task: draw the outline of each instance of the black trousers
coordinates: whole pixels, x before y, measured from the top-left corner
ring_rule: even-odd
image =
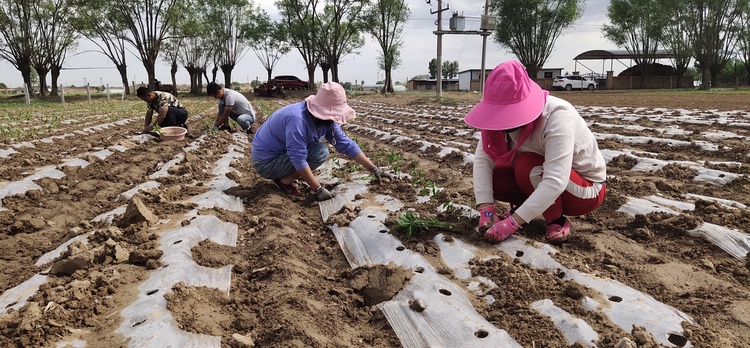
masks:
[[[176,126],[180,126],[186,123],[188,117],[188,113],[186,109],[182,109],[170,106],[167,113],[165,119],[158,125],[161,127]]]

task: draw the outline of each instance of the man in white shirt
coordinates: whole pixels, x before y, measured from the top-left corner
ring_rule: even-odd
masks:
[[[507,239],[524,224],[542,214],[547,223],[546,240],[551,243],[560,243],[566,241],[571,231],[571,223],[565,216],[578,216],[592,212],[602,204],[606,193],[606,164],[594,136],[584,121],[572,105],[566,101],[549,95],[530,79],[524,66],[519,61],[508,61],[497,66],[487,78],[483,99],[464,117],[467,124],[481,130],[481,138],[476,149],[473,174],[475,197],[480,214],[480,230],[489,226],[485,234],[486,239],[496,243]],[[495,219],[494,200],[510,203],[512,209],[501,218]]]
[[[255,120],[255,113],[251,104],[245,96],[238,92],[221,86],[212,82],[207,85],[207,93],[208,95],[220,100],[218,106],[218,113],[212,130],[227,129],[231,129],[229,125],[229,118],[238,123],[243,130],[248,134],[252,134],[252,125]]]

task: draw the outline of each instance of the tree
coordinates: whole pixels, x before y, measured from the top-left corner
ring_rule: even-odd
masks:
[[[0,83],[0,89],[6,89],[8,88],[6,84],[1,82]]]
[[[189,3],[185,1],[175,0],[152,0],[132,1],[109,0],[104,4],[114,9],[111,19],[120,21],[128,34],[122,38],[137,49],[139,58],[143,64],[148,76],[148,86],[153,89],[155,85],[155,67],[163,42],[167,39],[169,34],[185,12],[182,6]]]
[[[437,77],[437,58],[433,58],[429,63],[428,65],[429,73],[429,78],[432,79],[436,79]]]
[[[317,48],[317,31],[315,10],[319,0],[277,0],[276,4],[282,16],[282,23],[284,24],[289,35],[289,43],[299,51],[302,57],[308,73],[308,81],[310,89],[314,89],[314,76],[315,66],[317,65],[319,52]]]
[[[619,47],[623,47],[632,55],[643,77],[648,76],[653,65],[657,61],[656,54],[661,44],[668,23],[673,14],[669,12],[671,8],[666,5],[667,1],[637,0],[611,0],[608,9],[607,15],[612,24],[603,25],[602,30],[605,37]],[[641,85],[645,84],[646,79],[641,79]]]
[[[247,52],[247,45],[243,34],[242,29],[247,23],[252,14],[252,9],[247,0],[203,0],[206,5],[207,14],[206,19],[211,25],[213,37],[217,44],[215,47],[218,60],[218,65],[224,76],[224,86],[231,87],[231,75],[232,71],[236,65],[244,56]]]
[[[668,12],[673,14],[665,27],[663,40],[665,46],[673,56],[672,60],[677,73],[677,87],[682,86],[682,80],[686,75],[693,53],[691,44],[685,26],[687,24],[686,17],[688,13],[682,5],[682,0],[666,0],[665,5],[669,7]]]
[[[742,23],[738,19],[742,11],[744,2],[737,0],[684,0],[682,5],[688,12],[685,26],[688,36],[693,44],[693,53],[698,65],[702,70],[702,80],[700,89],[707,90],[718,82],[718,72],[722,69],[734,52]]]
[[[254,52],[267,72],[267,89],[271,88],[272,71],[282,56],[289,52],[291,48],[288,43],[287,27],[282,24],[272,21],[266,11],[259,9],[250,19],[245,25],[243,32]]]
[[[564,29],[568,27],[582,15],[585,0],[490,0],[490,10],[497,15],[500,25],[497,26],[494,39],[500,45],[509,49],[525,67],[530,76],[536,76],[551,54],[556,41]]]
[[[364,10],[365,0],[327,0],[327,4],[324,8],[322,14],[318,15],[315,22],[319,27],[317,38],[317,48],[330,67],[332,81],[339,82],[338,68],[342,57],[348,54],[353,53],[364,45],[364,39],[358,34],[363,26],[361,21],[362,11]]]
[[[747,84],[750,85],[750,8],[746,7],[741,13],[739,19],[741,23],[740,28],[737,47],[739,52],[738,53],[743,59],[742,65],[748,74]]]
[[[404,27],[410,15],[410,10],[404,0],[377,0],[365,11],[364,18],[366,31],[378,41],[381,51],[378,61],[381,69],[385,71],[385,83],[383,89],[383,93],[393,93],[392,70],[396,69],[401,65],[400,49],[403,43],[402,37]]]
[[[107,6],[106,1],[98,0],[77,0],[72,3],[74,10],[74,15],[71,19],[71,23],[74,29],[97,46],[102,54],[106,56],[114,64],[120,75],[125,94],[130,95],[131,91],[128,83],[127,70],[125,40],[125,27],[123,22],[109,19],[117,16],[111,11],[116,11],[114,8]]]
[[[31,78],[32,64],[32,55],[34,50],[33,31],[34,22],[31,9],[27,0],[10,0],[0,2],[0,32],[3,40],[0,44],[0,57],[11,63],[15,68],[21,72],[24,83],[31,92],[33,89]]]
[[[447,79],[451,79],[458,75],[459,65],[457,61],[453,61],[451,62],[445,62],[442,66],[442,77]]]
[[[72,23],[73,9],[72,4],[74,0],[46,0],[40,8],[39,18],[46,18],[46,23],[42,24],[41,36],[42,42],[42,46],[48,56],[51,79],[51,96],[58,96],[58,79],[68,52],[75,48],[79,35],[74,29]]]

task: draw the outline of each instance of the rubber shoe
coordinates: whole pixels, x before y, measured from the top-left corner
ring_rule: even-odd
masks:
[[[273,179],[274,184],[283,191],[296,197],[301,195],[300,194],[296,188],[291,184],[283,184],[280,179]]]
[[[562,226],[558,224],[551,224],[547,227],[546,232],[546,241],[552,244],[558,244],[567,241],[569,236],[571,232],[571,225],[569,220],[566,220]]]

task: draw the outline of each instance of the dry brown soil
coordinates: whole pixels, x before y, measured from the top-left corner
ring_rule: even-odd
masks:
[[[128,347],[116,330],[122,321],[120,312],[138,296],[139,287],[160,264],[159,237],[164,228],[147,221],[92,222],[93,218],[125,203],[116,199],[120,194],[148,180],[159,164],[175,157],[190,142],[205,134],[201,119],[210,119],[217,109],[204,107],[206,113],[190,120],[190,131],[184,142],[162,142],[155,139],[139,145],[128,140],[140,123],[141,112],[132,115],[137,121],[85,136],[76,136],[19,148],[17,153],[0,160],[0,177],[7,182],[21,180],[38,167],[60,165],[62,159],[120,144],[129,147],[102,160],[89,155],[89,167],[59,167],[66,175],[62,178],[37,180],[42,189],[3,199],[0,215],[0,292],[10,289],[40,272],[50,275],[48,280],[23,308],[0,317],[0,347],[53,347],[58,341],[84,338],[88,347]],[[231,161],[236,172],[228,174],[238,185],[225,191],[243,201],[245,210],[201,209],[200,215],[214,215],[239,227],[236,248],[205,241],[192,248],[192,258],[205,267],[233,266],[229,295],[216,289],[179,284],[153,296],[165,296],[171,313],[184,331],[221,336],[222,346],[233,346],[233,333],[242,335],[261,347],[400,347],[398,338],[374,303],[372,287],[381,283],[378,293],[393,296],[409,275],[382,267],[352,270],[333,235],[320,218],[317,204],[310,198],[292,199],[253,171],[249,149],[244,149],[245,157]],[[660,193],[672,198],[692,192],[749,204],[750,181],[744,176],[723,187],[694,181],[690,168],[674,166],[650,173],[630,171],[633,163],[622,157],[610,162],[608,198],[599,211],[573,219],[574,233],[555,258],[565,266],[622,282],[694,317],[698,325],[685,325],[686,334],[695,347],[750,347],[750,272],[747,265],[705,241],[685,234],[703,220],[746,231],[750,213],[705,202],[696,204],[696,210],[677,216],[655,213],[633,217],[617,211],[627,196],[640,197]],[[346,130],[380,166],[386,166],[388,152],[403,156],[400,172],[420,172],[444,191],[429,203],[418,203],[408,180],[370,186],[371,194],[390,194],[424,216],[434,216],[453,225],[448,229],[426,231],[407,239],[395,229],[396,213],[386,223],[411,250],[419,250],[440,269],[439,250],[431,238],[437,233],[452,234],[484,250],[494,250],[474,232],[475,222],[454,214],[435,214],[437,206],[448,201],[472,206],[471,168],[458,153],[440,158],[433,147],[421,152],[419,143],[394,143],[369,130],[376,129],[437,143],[453,141],[472,145],[463,152],[473,152],[476,141],[470,128],[459,120],[477,100],[476,94],[447,94],[443,102],[436,102],[431,94],[398,96],[361,95],[351,97],[351,104],[360,114]],[[620,329],[606,318],[583,310],[578,299],[590,290],[565,281],[552,272],[539,271],[505,256],[488,261],[476,261],[474,272],[501,285],[490,293],[497,301],[490,305],[478,297],[471,300],[480,314],[526,347],[560,347],[568,344],[550,320],[530,308],[530,303],[547,297],[566,311],[582,316],[600,333],[600,347],[613,347],[622,337],[629,337],[641,347],[657,346],[647,336]],[[206,191],[216,162],[236,142],[230,133],[210,134],[163,178],[156,179],[162,186],[135,195],[155,217],[180,223],[195,205],[187,200]],[[553,93],[579,106],[621,106],[624,114],[638,113],[641,108],[750,110],[748,95],[731,92],[698,94],[653,92],[596,92]],[[600,143],[602,149],[630,148],[655,153],[663,160],[737,161],[742,166],[720,169],[747,176],[750,129],[746,126],[695,125],[696,133],[709,128],[737,132],[743,139],[710,140],[731,150],[705,151],[696,146],[626,145],[611,139]],[[87,245],[75,243],[56,265],[81,255],[85,263],[69,275],[64,270],[34,265],[40,257],[76,234],[95,232]],[[293,95],[286,99],[255,101],[257,109],[270,109],[302,99],[303,95]],[[533,240],[543,241],[543,224],[533,223],[518,233]],[[645,117],[638,124],[649,127],[663,127],[669,124],[654,124]],[[116,248],[126,249],[130,256],[124,260],[117,259]],[[58,134],[72,133],[75,127],[59,127]],[[628,134],[623,129],[601,129],[596,131]],[[607,123],[627,122],[608,119]]]

